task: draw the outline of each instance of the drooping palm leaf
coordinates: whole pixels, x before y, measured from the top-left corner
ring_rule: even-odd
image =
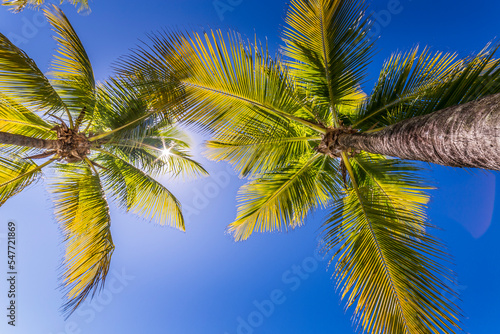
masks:
[[[423,192],[426,188],[416,174],[418,168],[411,164],[364,154],[350,160],[345,154],[343,158],[349,172],[350,184],[343,197],[334,203],[329,220],[324,224],[324,246],[326,252],[337,251],[331,261],[336,260],[335,277],[347,307],[354,305],[354,322],[360,329],[360,333],[459,333],[459,310],[446,295],[455,296],[450,286],[454,281],[452,274],[444,265],[448,257],[439,242],[428,233],[429,226],[424,209],[429,197]]]
[[[103,286],[109,267],[114,247],[111,236],[109,210],[98,174],[93,174],[91,169],[83,163],[67,165],[57,164],[57,178],[51,185],[51,191],[55,197],[54,205],[57,220],[65,237],[66,249],[64,260],[64,271],[63,275],[64,285],[68,300],[64,307],[64,311],[70,314],[84,301],[87,296],[92,296]]]
[[[32,161],[24,159],[14,151],[9,150],[2,145],[0,148],[0,206],[2,206],[5,202],[7,200],[20,192],[38,179],[41,175],[41,169],[51,163],[53,161],[49,161],[39,166]]]
[[[128,211],[130,210],[144,218],[149,220],[153,220],[158,224],[171,226],[179,229],[185,231],[184,220],[181,212],[180,203],[168,189],[146,174],[125,161],[109,154],[101,154],[97,160],[106,168],[102,173],[105,180],[105,184],[107,191],[111,192],[120,205]]]
[[[281,231],[300,226],[304,223],[305,218],[310,211],[319,207],[325,207],[329,201],[337,196],[337,191],[331,191],[339,181],[335,182],[335,175],[328,175],[329,179],[325,183],[325,168],[332,170],[330,165],[336,161],[318,154],[310,154],[286,167],[260,175],[240,189],[238,199],[240,203],[236,220],[229,227],[229,232],[233,234],[236,240],[245,240],[254,232]]]

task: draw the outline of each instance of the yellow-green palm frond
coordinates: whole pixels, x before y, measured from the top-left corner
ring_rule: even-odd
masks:
[[[0,33],[0,93],[17,103],[36,110],[45,110],[58,111],[64,109],[64,104],[43,73],[26,53],[17,47],[6,37]]]
[[[160,129],[159,128],[157,133],[153,133],[149,139],[159,147],[159,146],[163,148],[160,152],[159,160],[162,160],[167,168],[169,173],[175,176],[187,177],[196,176],[206,176],[208,173],[201,164],[194,160],[190,152],[189,137],[179,129],[173,126],[168,126]],[[156,171],[162,171],[159,167]],[[151,173],[155,173],[155,170],[151,170]]]
[[[322,107],[320,115],[322,122],[326,123],[332,116],[335,123],[327,125],[338,125],[338,112],[335,108],[345,97],[356,92],[366,74],[366,68],[372,53],[372,43],[367,36],[369,25],[368,18],[364,16],[366,9],[365,0],[292,0],[285,19],[286,25],[283,35],[285,59],[295,80],[306,88],[310,95],[314,96]]]
[[[374,89],[365,103],[352,118],[352,122],[357,128],[368,129],[374,126],[381,127],[396,123],[405,119],[422,115],[451,106],[472,101],[484,96],[500,92],[500,60],[493,58],[499,46],[492,47],[488,46],[478,54],[462,59],[456,59],[456,55],[439,52],[432,53],[426,48],[420,53],[416,47],[408,52],[393,54],[385,63]]]
[[[3,0],[3,5],[8,7],[14,12],[20,12],[27,8],[36,9],[42,6],[45,2],[45,0]],[[88,5],[88,0],[61,0],[60,3],[68,2],[72,4],[76,7],[78,6],[78,12],[85,11],[90,13],[89,3]]]
[[[100,154],[96,160],[106,168],[102,173],[105,180],[105,188],[112,194],[114,199],[123,207],[128,211],[131,211],[148,220],[153,220],[158,224],[171,226],[184,231],[185,229],[184,220],[179,202],[170,191],[147,174],[125,161],[110,154]]]
[[[213,137],[213,139],[207,142],[207,156],[211,159],[217,161],[227,161],[234,165],[242,177],[264,173],[288,165],[290,161],[294,161],[298,160],[303,156],[311,153],[313,144],[321,140],[321,136],[310,136],[311,133],[302,127],[294,127],[292,123],[289,127],[273,126],[269,124],[261,123],[248,120],[248,122],[241,122],[238,126],[224,132]]]
[[[253,232],[282,231],[301,226],[309,212],[319,207],[325,207],[330,200],[336,197],[339,191],[339,180],[335,180],[335,175],[324,170],[332,171],[331,165],[337,161],[318,154],[311,154],[285,167],[258,176],[240,189],[238,199],[240,203],[236,220],[229,227],[229,232],[238,240],[246,240]]]
[[[89,1],[87,0],[62,0],[61,3],[66,2],[68,2],[76,7],[77,7],[78,12],[82,12],[90,13],[91,10],[89,6]]]
[[[45,0],[3,0],[3,1],[2,5],[7,6],[8,6],[11,11],[16,12],[20,12],[26,8],[31,8],[33,9],[38,8],[44,4]]]
[[[425,205],[428,200],[422,181],[416,175],[417,169],[414,165],[396,160],[386,160],[381,157],[363,155],[351,160],[345,154],[343,158],[349,172],[350,181],[343,197],[334,202],[330,218],[324,225],[324,247],[327,252],[335,251],[332,261],[336,260],[334,277],[348,308],[354,305],[353,321],[361,333],[418,334],[459,333],[459,311],[447,295],[456,296],[449,286],[455,282],[452,272],[444,266],[449,259],[439,241],[426,232],[431,226],[426,222]]]
[[[41,169],[53,161],[49,161],[39,166],[31,160],[24,159],[19,155],[24,150],[12,149],[0,145],[0,207],[10,198],[16,195],[38,179],[41,175]]]
[[[51,190],[55,197],[55,214],[65,238],[66,248],[64,259],[63,288],[66,292],[68,300],[63,309],[67,314],[71,314],[88,296],[93,296],[103,285],[109,269],[111,258],[114,248],[110,230],[110,221],[109,210],[101,184],[99,176],[92,173],[91,169],[86,164],[79,164],[57,165],[57,178],[51,185]]]
[[[0,94],[0,131],[32,137],[46,139],[55,139],[55,132],[51,131],[52,126],[30,110]]]
[[[138,49],[120,62],[117,69],[119,73],[148,81],[149,73],[174,72],[185,89],[185,112],[178,117],[182,122],[190,124],[194,123],[199,127],[214,133],[220,133],[240,122],[242,118],[252,117],[262,123],[281,123],[285,125],[292,121],[320,132],[324,132],[324,128],[313,123],[314,116],[299,97],[284,67],[277,61],[271,59],[267,50],[262,48],[256,40],[254,44],[244,41],[240,35],[234,32],[228,32],[226,38],[221,31],[210,31],[203,34],[164,33],[151,36],[152,46]]]
[[[168,126],[162,129],[157,129],[146,136],[136,139],[123,137],[117,140],[112,140],[104,145],[105,148],[122,159],[153,176],[158,176],[166,174],[173,176],[190,177],[196,177],[208,174],[201,164],[193,160],[192,156],[189,150],[189,144],[181,138],[182,134],[179,130],[172,126]]]
[[[91,64],[87,54],[78,36],[62,10],[55,5],[50,10],[45,8],[44,12],[55,33],[57,34],[54,38],[58,43],[57,55],[55,55],[52,67],[51,75],[54,79],[52,81],[54,87],[72,114],[75,119],[85,106],[87,111],[85,120],[91,118],[95,104],[95,83],[94,76]]]
[[[167,126],[174,121],[172,114],[177,114],[177,110],[181,107],[182,91],[178,88],[178,83],[174,80],[163,84],[169,87],[168,93],[163,93],[164,109],[157,109],[152,106],[144,96],[140,87],[122,78],[111,78],[99,86],[95,115],[91,130],[99,134],[96,138],[103,137],[107,137],[116,141],[122,139],[130,139],[139,140],[145,136],[149,136],[152,130]]]

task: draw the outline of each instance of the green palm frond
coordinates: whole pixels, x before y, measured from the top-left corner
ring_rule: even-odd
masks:
[[[40,8],[45,2],[45,0],[3,0],[3,5],[9,7],[14,12],[20,12],[27,8],[36,9]],[[88,5],[88,0],[61,0],[60,3],[68,2],[72,4],[76,7],[78,6],[78,12],[85,11],[90,13],[89,3]]]
[[[415,173],[419,170],[414,165],[396,160],[390,160],[365,154],[351,160],[344,155],[350,178],[350,184],[343,197],[334,202],[330,218],[324,225],[324,247],[327,252],[336,251],[332,261],[336,258],[335,277],[347,307],[354,305],[354,321],[362,333],[459,333],[459,312],[453,302],[445,295],[456,296],[449,287],[454,281],[452,274],[444,265],[448,257],[439,242],[426,231],[431,227],[426,221],[425,208],[428,198],[421,180]]]
[[[151,77],[150,73],[174,72],[184,87],[185,93],[185,112],[179,118],[189,124],[195,123],[202,128],[216,133],[224,131],[250,115],[263,123],[276,123],[281,122],[285,125],[292,121],[320,132],[324,132],[324,128],[313,123],[314,116],[308,108],[304,107],[286,71],[280,63],[271,59],[267,50],[258,45],[257,40],[253,46],[250,42],[245,42],[239,34],[230,31],[225,39],[221,31],[211,31],[201,35],[196,33],[192,35],[179,33],[159,34],[151,36],[153,46],[149,49],[143,48],[135,50],[133,54],[122,59],[117,69],[121,74],[132,76],[141,81],[147,81]],[[151,81],[152,87],[161,85]]]
[[[51,85],[49,81],[31,58],[26,55],[26,53],[17,47],[6,37],[0,33],[0,93],[17,103],[38,110],[45,110],[58,111],[65,108],[63,103],[59,96]]]
[[[109,191],[122,207],[137,214],[146,219],[153,220],[158,224],[171,226],[179,229],[185,231],[184,220],[181,211],[180,203],[169,190],[145,173],[123,160],[110,154],[100,154],[97,160],[106,168],[102,173],[105,180],[105,188]]]
[[[41,175],[42,168],[53,162],[49,160],[49,161],[39,166],[32,161],[24,159],[16,153],[20,153],[19,150],[15,151],[9,150],[3,147],[0,147],[0,206],[2,206],[7,200],[20,192],[38,179]]]
[[[127,140],[139,140],[145,136],[147,136],[151,133],[151,129],[167,125],[172,122],[162,113],[151,111],[145,101],[138,98],[125,95],[121,98],[122,102],[119,106],[110,102],[111,96],[106,94],[108,101],[105,102],[100,99],[96,112],[93,129],[100,135],[94,137],[103,138],[113,141]],[[119,103],[119,100],[113,102]]]
[[[99,134],[90,140],[98,140],[104,138],[116,141],[123,140],[130,140],[139,141],[146,136],[150,136],[151,132],[171,124],[175,119],[174,115],[179,113],[178,109],[183,109],[181,100],[183,95],[178,83],[175,79],[163,83],[165,90],[168,86],[168,93],[162,94],[162,108],[156,108],[144,97],[144,93],[140,85],[136,85],[122,78],[111,78],[106,82],[99,86],[96,110],[92,130]]]
[[[430,113],[447,107],[472,101],[482,97],[500,92],[500,60],[493,58],[499,46],[487,47],[477,55],[461,59],[456,59],[456,55],[439,52],[433,53],[426,49],[419,54],[418,47],[406,53],[394,54],[385,62],[378,81],[368,100],[352,118],[352,122],[356,128],[368,129],[376,125],[380,127],[390,125],[406,119]]]
[[[72,114],[76,118],[84,107],[87,109],[87,118],[91,118],[95,103],[95,83],[94,76],[91,64],[87,54],[78,36],[65,15],[55,4],[51,9],[45,9],[44,13],[57,36],[54,37],[58,44],[57,54],[53,62],[51,74],[54,78],[52,83],[58,93]]]
[[[109,151],[138,168],[154,176],[168,174],[173,176],[190,177],[201,175],[207,175],[207,171],[197,162],[193,160],[189,151],[189,147],[187,143],[168,136],[174,128],[170,126],[166,129],[167,133],[159,133],[155,136],[144,137],[141,141],[123,138],[119,140],[110,142],[103,146]]]
[[[330,164],[336,161],[319,154],[312,154],[286,167],[260,175],[254,180],[243,186],[240,190],[238,199],[240,203],[236,220],[229,227],[229,232],[238,240],[245,240],[254,232],[281,231],[295,228],[302,225],[309,212],[317,207],[325,207],[329,201],[337,196],[337,192],[332,190],[332,185],[338,184],[338,180],[332,180],[333,175],[323,176],[325,168],[331,168]],[[329,179],[325,183],[325,177]]]
[[[250,121],[241,124],[238,128],[230,130],[216,136],[211,140],[207,142],[207,146],[208,150],[207,155],[210,159],[217,161],[227,161],[234,165],[240,173],[242,177],[262,173],[273,170],[280,167],[285,167],[290,161],[294,161],[311,152],[312,147],[311,143],[318,142],[322,138],[319,136],[310,136],[310,132],[301,127],[290,126],[286,128],[278,126],[272,127],[267,124],[257,123]]]
[[[172,127],[168,127],[162,131],[156,139],[161,138],[162,144],[165,143],[167,150],[163,149],[161,152],[160,159],[164,162],[167,167],[169,172],[175,176],[188,177],[200,175],[208,175],[208,173],[201,164],[194,160],[189,150],[189,145],[183,141],[169,136],[174,135],[179,130]],[[175,131],[171,131],[171,129],[175,129]],[[162,169],[156,169],[159,171]]]
[[[304,86],[310,95],[315,97],[322,109],[319,115],[324,124],[332,117],[334,122],[327,125],[338,126],[339,117],[336,105],[350,102],[345,99],[356,92],[366,74],[366,68],[372,53],[372,43],[367,36],[369,25],[368,18],[364,16],[366,9],[365,1],[353,0],[338,1],[324,0],[292,0],[285,20],[287,24],[284,31],[283,39],[285,43],[284,50],[286,64],[291,68],[291,72],[296,81]]]
[[[0,94],[0,131],[23,135],[36,138],[51,139],[55,139],[55,133],[51,131],[52,126],[30,110]]]
[[[62,0],[68,2],[78,8],[78,12],[83,12],[90,13],[89,1],[87,0]]]
[[[2,5],[10,7],[9,9],[14,12],[20,12],[26,8],[31,8],[33,9],[38,8],[44,4],[45,0],[3,0],[3,1]]]
[[[86,164],[57,165],[57,178],[51,185],[51,190],[55,197],[55,214],[65,238],[66,250],[64,259],[63,288],[66,292],[68,300],[63,309],[66,313],[70,314],[84,301],[86,297],[94,295],[103,285],[109,269],[111,258],[114,248],[110,230],[110,221],[109,210],[101,184],[99,176],[93,174],[91,169]]]

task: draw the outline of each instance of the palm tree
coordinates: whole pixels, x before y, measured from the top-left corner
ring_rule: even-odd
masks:
[[[37,9],[41,7],[45,2],[45,0],[3,0],[3,5],[8,6],[12,11],[17,13],[22,11],[26,8],[30,8]],[[88,0],[66,0],[68,2],[78,7],[78,12],[85,11],[90,13],[90,9],[89,5]],[[61,3],[65,2],[65,0],[61,0]]]
[[[160,32],[152,35],[150,45],[139,47],[119,62],[117,70],[152,90],[151,104],[161,107],[161,76],[175,74],[184,88],[184,108],[178,118],[212,137],[207,144],[209,158],[230,162],[249,182],[240,189],[238,216],[228,229],[237,240],[245,240],[254,232],[285,231],[302,226],[310,213],[317,209],[328,209],[328,215],[322,227],[322,248],[335,262],[334,277],[347,308],[353,307],[353,322],[360,333],[461,333],[460,309],[452,302],[456,295],[453,290],[454,274],[447,268],[450,258],[442,244],[430,234],[431,227],[425,213],[430,186],[425,181],[421,165],[407,160],[417,159],[454,166],[499,169],[499,99],[500,61],[493,58],[497,47],[488,46],[477,55],[461,59],[452,54],[415,49],[405,53],[394,54],[384,65],[372,93],[366,95],[361,89],[375,44],[369,37],[370,21],[365,15],[368,6],[361,0],[291,0],[283,33],[284,46],[280,55],[274,59],[257,39],[252,43],[233,31],[208,30],[203,33]],[[481,147],[477,149],[471,139],[480,141]]]
[[[54,199],[56,218],[65,237],[66,249],[64,260],[63,284],[68,300],[64,307],[65,312],[72,313],[88,295],[93,295],[104,284],[114,247],[110,232],[110,215],[105,194],[127,211],[132,211],[147,219],[185,231],[184,222],[179,202],[169,190],[155,180],[152,176],[206,174],[205,170],[190,158],[185,136],[171,124],[171,119],[160,110],[154,109],[140,98],[138,91],[121,79],[110,79],[103,84],[96,86],[90,61],[77,35],[62,11],[54,6],[53,10],[45,10],[45,14],[57,34],[58,52],[53,64],[52,79],[47,79],[33,61],[21,50],[12,44],[4,35],[0,34],[0,205],[40,178],[42,170],[53,165],[55,174],[50,186]],[[175,102],[181,97],[174,81],[170,81],[163,98]],[[35,163],[34,159],[44,159],[42,164]]]

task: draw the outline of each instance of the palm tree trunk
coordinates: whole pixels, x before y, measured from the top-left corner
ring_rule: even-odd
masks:
[[[59,145],[58,141],[54,140],[47,140],[34,138],[21,135],[8,133],[4,132],[0,132],[0,144],[14,145],[18,146],[29,147],[44,149],[58,149]]]
[[[496,94],[465,104],[451,107],[426,115],[402,121],[377,132],[365,134],[360,133],[350,134],[343,134],[338,137],[338,143],[342,149],[350,148],[405,159],[422,161],[454,167],[474,167],[500,171],[500,94]]]

